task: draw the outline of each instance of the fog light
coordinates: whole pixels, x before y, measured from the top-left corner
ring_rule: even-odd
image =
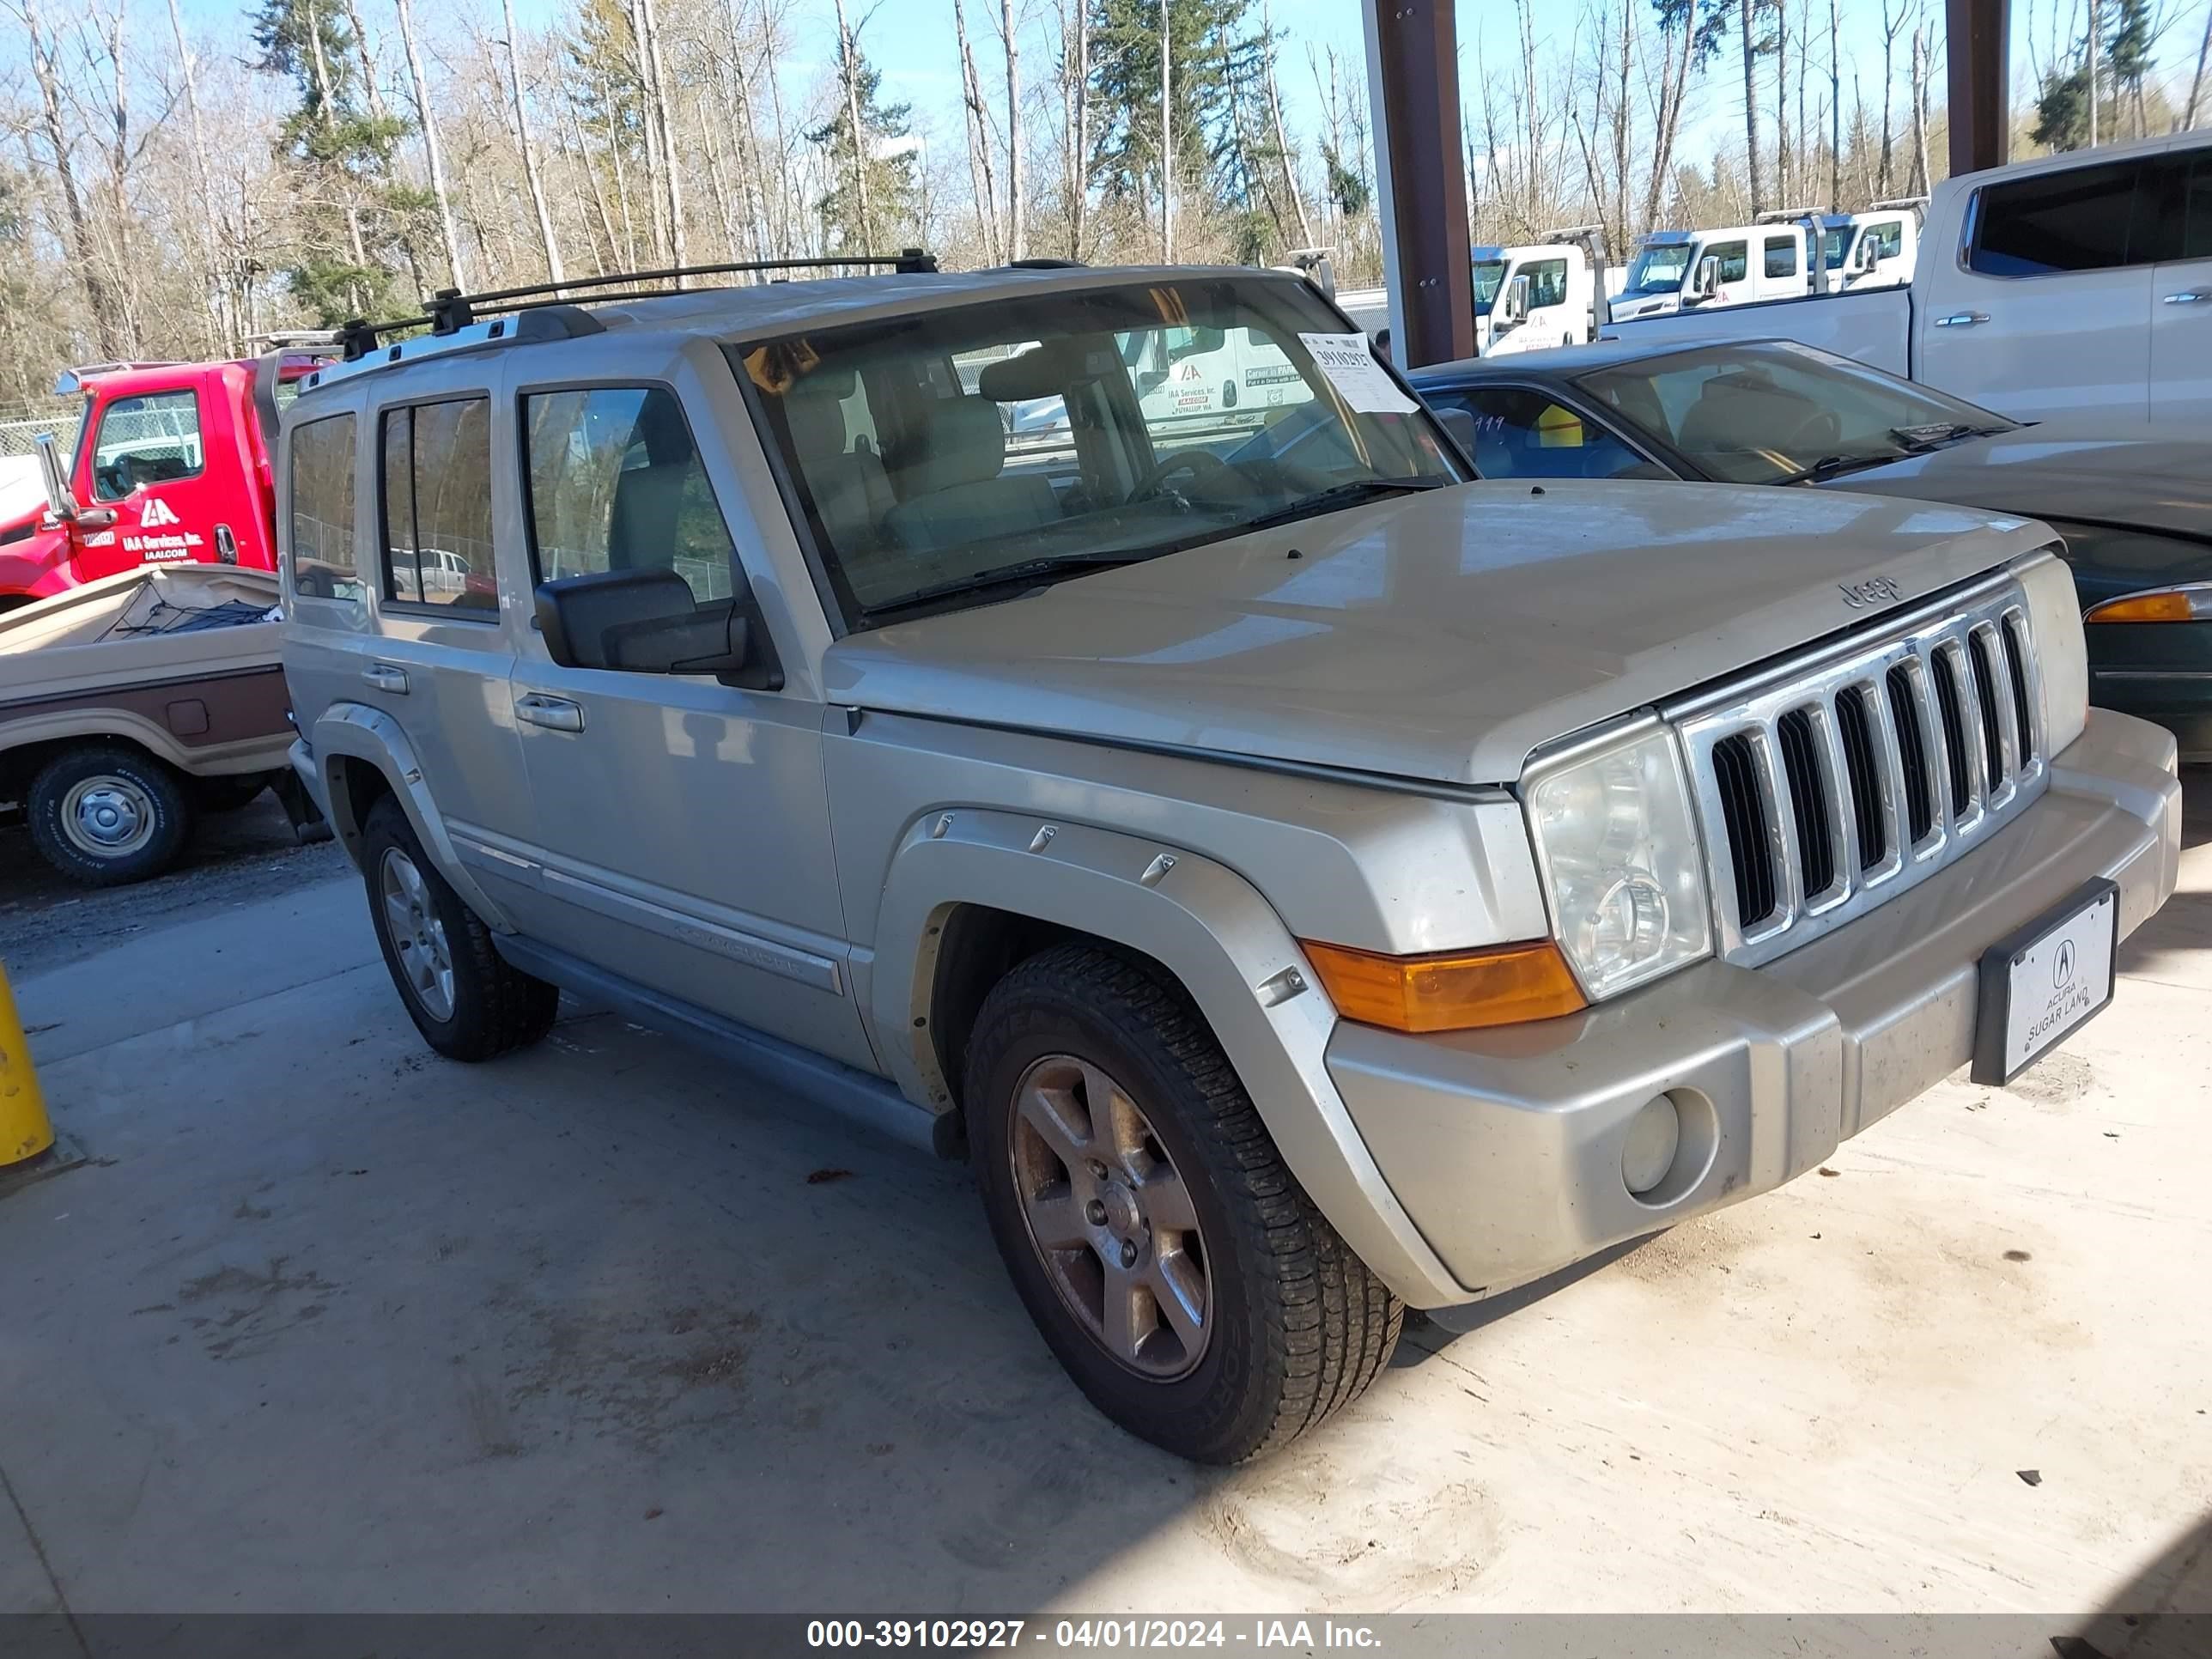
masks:
[[[1624,1181],[1630,1194],[1641,1196],[1659,1186],[1674,1164],[1680,1142],[1681,1128],[1680,1115],[1674,1100],[1662,1093],[1645,1103],[1630,1122],[1625,1141],[1622,1162]]]

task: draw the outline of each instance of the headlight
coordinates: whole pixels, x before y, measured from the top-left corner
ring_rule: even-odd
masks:
[[[2057,755],[2079,737],[2086,723],[2088,684],[2085,638],[2072,570],[2053,554],[2044,554],[2016,569],[2024,589],[2043,692],[2046,742],[2050,754]]]
[[[1647,727],[1534,775],[1524,794],[1532,835],[1548,889],[1561,947],[1592,1000],[1611,996],[1710,953],[1710,916],[1699,842],[1679,747],[1671,730]]]

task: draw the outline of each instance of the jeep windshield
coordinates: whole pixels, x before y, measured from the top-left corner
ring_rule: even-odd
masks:
[[[997,599],[1041,585],[1469,477],[1431,418],[1305,283],[1279,278],[1230,276],[1094,287],[898,316],[732,346],[732,359],[750,386],[763,437],[782,459],[793,517],[805,526],[849,626]],[[1336,348],[1325,368],[1304,337],[1334,336]]]

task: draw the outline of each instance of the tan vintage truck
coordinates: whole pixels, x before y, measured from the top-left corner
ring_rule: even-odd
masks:
[[[303,839],[315,838],[321,822],[295,783],[285,758],[293,735],[280,654],[276,574],[224,566],[149,566],[100,580],[0,617],[0,799],[21,804],[39,853],[64,877],[93,886],[143,880],[170,866],[185,846],[197,813],[237,809],[275,785]]]

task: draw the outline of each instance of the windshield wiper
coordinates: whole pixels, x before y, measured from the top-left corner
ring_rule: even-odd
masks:
[[[1323,512],[1352,505],[1376,495],[1418,492],[1441,487],[1458,481],[1444,477],[1414,476],[1396,477],[1384,477],[1352,480],[1332,485],[1237,525],[1231,533],[1259,529],[1300,520]]]
[[[880,605],[867,608],[870,617],[884,617],[943,599],[1018,584],[1036,582],[1041,578],[1061,578],[1094,570],[1121,567],[1158,556],[1162,549],[1136,552],[1073,554],[1027,560],[939,583]]]
[[[1910,452],[1900,450],[1847,454],[1832,454],[1823,457],[1808,465],[1775,480],[1775,483],[1785,485],[1808,482],[1819,483],[1855,471],[1882,465],[1905,458]]]
[[[1891,436],[1911,451],[1923,451],[1969,439],[1996,434],[2008,428],[1999,427],[1979,427],[1969,422],[1937,422],[1891,428]]]

